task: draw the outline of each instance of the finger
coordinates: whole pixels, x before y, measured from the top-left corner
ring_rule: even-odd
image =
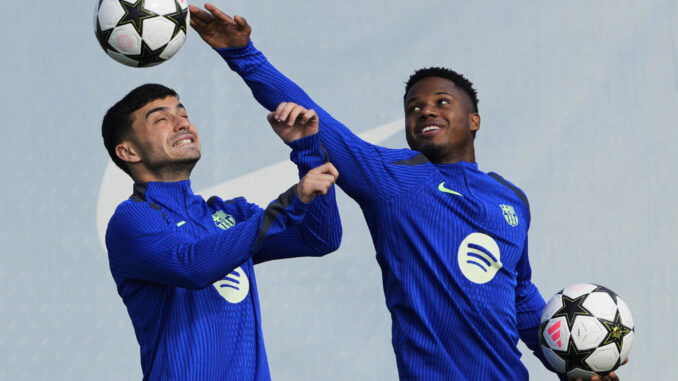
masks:
[[[323,164],[311,169],[307,174],[325,174],[330,172],[332,170],[329,168],[333,168],[336,172],[336,168],[329,162]]]
[[[191,20],[196,19],[204,23],[209,23],[213,21],[214,21],[214,17],[209,13],[195,6],[191,5],[189,5],[190,16]]]
[[[238,15],[234,15],[233,19],[240,29],[244,29],[249,28],[249,26],[245,18],[242,17]]]
[[[280,117],[287,103],[288,102],[281,102],[276,109],[274,113],[274,118],[278,121],[282,120],[281,119]]]
[[[292,110],[296,107],[296,104],[291,102],[287,102],[280,113],[278,119],[280,122],[284,122],[288,121],[289,115]]]
[[[208,24],[201,20],[196,18],[191,17],[190,20],[190,25],[200,34],[202,34],[202,32],[206,31]]]
[[[619,377],[614,372],[610,372],[608,376],[609,380],[612,381],[619,381]]]
[[[317,117],[317,115],[314,110],[310,109],[303,111],[302,116],[300,122],[303,124],[305,124]]]
[[[336,181],[339,176],[339,173],[335,166],[330,162],[326,162],[328,163],[323,164],[323,167],[326,167],[326,172],[323,172],[332,176],[334,180],[333,182],[337,182]]]
[[[205,4],[205,9],[206,9],[210,12],[211,12],[215,19],[219,20],[223,22],[234,22],[234,21],[230,16],[223,12],[213,5],[208,3]]]
[[[302,189],[305,189],[310,192],[314,192],[321,191],[326,192],[330,189],[334,182],[334,177],[328,174],[320,174],[310,175],[310,174],[300,181],[302,184]]]
[[[289,115],[287,119],[287,123],[289,126],[293,126],[296,122],[299,117],[299,116],[305,109],[300,106],[296,105],[291,109],[291,110]]]
[[[267,116],[267,119],[269,123],[273,125],[274,124],[277,122],[275,118],[275,114],[274,112],[270,112]]]

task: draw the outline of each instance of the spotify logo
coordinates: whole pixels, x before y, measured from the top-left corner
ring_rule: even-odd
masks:
[[[458,252],[458,264],[461,271],[466,278],[475,283],[480,284],[486,283],[493,279],[498,270],[502,268],[502,264],[500,260],[500,251],[498,246],[494,239],[486,234],[476,232],[467,236],[460,245]]]
[[[223,279],[212,284],[223,298],[230,303],[235,304],[240,302],[247,296],[249,289],[249,281],[244,271],[239,266]]]

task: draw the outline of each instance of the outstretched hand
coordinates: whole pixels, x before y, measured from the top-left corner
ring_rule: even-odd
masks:
[[[308,136],[312,135],[318,132],[319,119],[315,111],[311,109],[307,109],[301,106],[291,102],[282,102],[275,111],[268,114],[267,118],[273,129],[285,142],[290,142]]]
[[[190,24],[203,40],[214,49],[243,47],[248,43],[251,32],[251,28],[247,23],[245,19],[237,15],[231,17],[208,2],[205,6],[206,11],[189,4],[190,16]]]
[[[318,195],[325,195],[336,181],[339,175],[337,170],[332,163],[329,162],[312,169],[301,179],[297,185],[297,194],[300,200],[305,203],[309,203]]]

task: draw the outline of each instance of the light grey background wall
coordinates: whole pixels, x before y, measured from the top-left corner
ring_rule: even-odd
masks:
[[[411,1],[369,2],[353,0],[234,1],[214,0],[218,7],[245,16],[254,28],[253,40],[281,70],[299,82],[319,103],[359,134],[401,119],[403,83],[420,66],[445,65],[468,75],[479,90],[482,125],[476,141],[480,169],[497,171],[521,186],[532,200],[530,252],[534,280],[546,299],[563,287],[581,281],[601,283],[618,292],[630,306],[638,327],[630,363],[618,372],[625,381],[671,375],[676,361],[674,319],[678,309],[676,298],[678,183],[675,179],[678,106],[678,6],[674,0],[634,1],[503,2],[497,1]],[[246,87],[192,31],[178,56],[157,68],[131,69],[112,61],[100,49],[92,33],[92,0],[80,4],[51,1],[5,2],[0,30],[4,42],[0,62],[2,137],[0,204],[0,380],[123,380],[140,378],[138,347],[125,309],[116,292],[98,230],[102,213],[127,195],[101,189],[114,175],[100,137],[100,121],[106,109],[136,85],[156,81],[177,89],[203,139],[203,157],[192,177],[195,190],[220,189],[225,198],[265,189],[271,199],[295,180],[266,175],[266,168],[286,160],[288,150],[267,127],[264,110],[252,99]],[[278,380],[395,380],[395,360],[390,344],[390,321],[383,299],[380,275],[366,226],[356,204],[342,193],[339,198],[345,233],[340,251],[322,259],[299,259],[261,265],[257,270],[267,348],[273,377]],[[534,380],[553,379],[525,349],[524,359]],[[405,147],[404,134],[381,132],[374,138],[391,147]]]

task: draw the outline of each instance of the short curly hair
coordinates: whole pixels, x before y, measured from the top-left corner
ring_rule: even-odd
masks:
[[[441,67],[430,67],[416,70],[407,81],[405,90],[404,99],[406,98],[411,88],[419,81],[425,78],[432,77],[441,77],[451,81],[468,95],[473,105],[474,112],[478,112],[478,102],[477,91],[473,88],[473,84],[466,78],[462,75],[452,70]]]

